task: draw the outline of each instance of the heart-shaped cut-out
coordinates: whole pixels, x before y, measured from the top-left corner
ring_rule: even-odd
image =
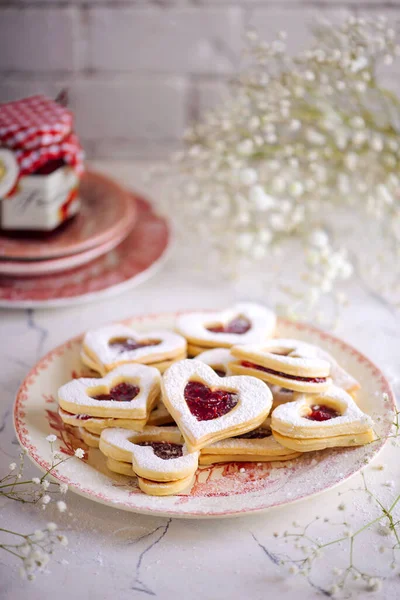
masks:
[[[237,394],[224,390],[213,390],[201,382],[195,381],[189,381],[186,385],[184,391],[184,396],[187,404],[192,415],[194,415],[198,421],[205,421],[218,418],[230,412],[238,404],[238,398]]]
[[[196,356],[196,360],[203,362],[213,368],[217,375],[221,377],[232,375],[228,364],[234,360],[234,358],[228,348],[216,348],[202,352]]]
[[[75,379],[62,386],[58,392],[59,405],[65,411],[75,414],[82,414],[96,417],[134,419],[140,420],[148,418],[151,410],[160,392],[161,375],[157,369],[139,364],[129,364],[118,367],[102,378],[85,378]]]
[[[107,429],[102,432],[100,442],[100,450],[108,457],[126,462],[131,461],[133,470],[139,476],[155,481],[169,481],[178,480],[193,475],[197,468],[199,452],[189,453],[178,428],[174,427],[147,427],[141,432],[132,432],[122,429]]]
[[[96,400],[106,400],[124,402],[129,402],[135,398],[140,392],[140,388],[136,385],[129,383],[125,382],[121,382],[111,388],[109,392],[104,393],[96,394],[90,397]]]
[[[226,323],[210,324],[206,325],[206,329],[211,332],[216,333],[230,333],[242,335],[246,333],[250,330],[251,326],[251,322],[246,316],[242,315],[238,315]]]
[[[372,419],[361,411],[351,396],[344,390],[332,385],[326,393],[316,394],[301,394],[295,401],[280,405],[272,412],[271,425],[273,432],[292,438],[320,438],[353,434],[364,433],[370,430],[373,424]]]
[[[208,365],[196,360],[184,360],[176,363],[169,368],[164,375],[162,386],[164,403],[178,425],[190,450],[198,450],[209,444],[234,435],[239,435],[255,428],[261,424],[269,413],[272,402],[272,394],[266,385],[261,381],[251,377],[230,377],[220,378]],[[217,406],[225,403],[225,407],[234,401],[235,405],[225,413],[210,419],[199,420],[196,415],[192,413],[185,396],[185,389],[189,383],[201,384],[210,389],[213,395],[211,401]],[[221,403],[220,400],[225,394],[229,394]],[[221,392],[221,396],[214,396],[215,392]]]
[[[103,368],[107,372],[120,365],[135,362],[145,364],[161,362],[185,355],[186,351],[186,340],[178,334],[168,331],[160,331],[142,334],[137,333],[130,327],[120,324],[116,324],[87,332],[83,341],[83,354],[96,366],[96,370]]]
[[[236,344],[244,344],[262,342],[273,335],[276,325],[276,316],[272,311],[260,305],[252,303],[238,303],[231,308],[219,312],[199,313],[192,313],[180,316],[177,321],[176,328],[192,345],[203,347],[230,347]]]
[[[272,384],[296,391],[313,393],[325,391],[331,384],[329,361],[317,356],[317,348],[311,345],[297,340],[285,339],[273,339],[260,344],[239,345],[232,347],[231,352],[236,359],[229,365],[233,373],[252,375]]]

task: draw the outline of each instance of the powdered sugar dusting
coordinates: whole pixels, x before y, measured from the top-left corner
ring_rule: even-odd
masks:
[[[210,366],[214,369],[222,370],[225,372],[226,376],[233,375],[230,370],[228,364],[234,360],[233,356],[228,348],[213,348],[215,349],[208,350],[201,353],[196,356],[196,360],[198,360]]]

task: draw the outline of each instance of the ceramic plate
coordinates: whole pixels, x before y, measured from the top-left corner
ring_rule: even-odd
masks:
[[[328,450],[310,453],[286,463],[232,463],[199,468],[193,485],[189,493],[168,497],[149,497],[138,489],[135,479],[113,474],[107,470],[104,457],[98,449],[88,449],[58,417],[56,398],[58,387],[73,377],[88,375],[79,358],[81,337],[69,341],[47,354],[30,372],[21,387],[16,398],[14,413],[15,428],[20,442],[34,462],[43,470],[50,468],[50,449],[45,437],[52,432],[57,436],[57,448],[66,455],[72,455],[76,447],[83,447],[88,453],[87,459],[82,461],[74,457],[59,467],[55,473],[56,479],[67,483],[72,491],[98,502],[129,511],[177,517],[224,517],[249,514],[299,500],[331,488],[357,472],[378,453],[384,444],[382,440],[360,448]],[[309,326],[279,320],[279,336],[296,338],[317,344],[332,353],[339,362],[363,384],[358,399],[360,407],[375,418],[377,434],[385,439],[389,431],[393,415],[394,399],[390,386],[379,369],[365,357],[343,341]],[[176,316],[172,313],[134,318],[129,322],[139,331],[149,331],[153,329],[173,328]]]
[[[105,254],[113,249],[121,243],[127,236],[132,229],[133,224],[133,220],[128,218],[124,229],[119,229],[113,237],[99,245],[79,253],[62,257],[37,261],[28,261],[0,260],[0,275],[9,275],[13,277],[34,277],[38,276],[64,272],[86,264]]]
[[[170,240],[170,234],[167,222],[153,212],[148,202],[136,196],[130,196],[135,202],[137,213],[137,220],[133,230],[118,247],[90,263],[62,273],[25,278],[16,278],[8,276],[0,276],[0,306],[11,308],[46,307],[62,306],[81,303],[120,292],[140,283],[154,273],[165,260]]]
[[[97,173],[86,172],[81,182],[80,188],[81,210],[75,218],[67,222],[54,232],[46,233],[33,233],[21,232],[13,234],[0,232],[0,259],[25,260],[25,261],[36,260],[52,259],[86,251],[117,237],[121,238],[121,231],[126,229],[128,220],[133,227],[135,216],[135,207],[131,201],[129,193],[112,180]]]

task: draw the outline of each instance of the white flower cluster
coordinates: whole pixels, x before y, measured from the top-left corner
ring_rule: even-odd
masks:
[[[37,573],[42,572],[45,568],[49,561],[54,548],[58,544],[66,547],[68,544],[67,536],[57,533],[57,526],[54,522],[49,522],[44,530],[36,530],[32,535],[26,535],[23,543],[15,547],[15,551],[22,558],[22,564],[19,570],[20,576],[25,579],[26,578],[31,581],[35,579]]]
[[[186,133],[187,148],[174,156],[172,206],[169,198],[166,208],[193,240],[193,233],[215,249],[222,263],[238,263],[238,259],[260,260],[290,237],[305,235],[324,219],[327,207],[340,203],[354,206],[375,218],[388,217],[388,228],[400,243],[400,205],[397,193],[400,182],[399,100],[377,84],[377,70],[380,64],[390,64],[400,52],[396,42],[396,33],[384,18],[365,19],[352,17],[340,25],[327,24],[313,28],[313,40],[309,49],[293,57],[286,53],[285,36],[282,32],[272,44],[260,41],[254,31],[248,34],[249,68],[235,81],[231,99]],[[319,285],[328,294],[336,281],[351,276],[351,267],[345,252],[332,252],[320,237],[314,250],[307,250],[307,263],[318,271]]]
[[[9,473],[0,479],[0,496],[26,503],[37,504],[44,510],[54,501],[52,505],[56,507],[59,513],[65,513],[68,507],[65,501],[58,499],[60,494],[65,496],[69,486],[65,483],[58,484],[48,478],[60,464],[70,460],[72,456],[66,456],[52,447],[58,438],[53,434],[49,434],[45,439],[50,445],[51,458],[51,465],[47,472],[41,477],[36,476],[26,481],[19,481],[16,487],[17,480],[21,480],[24,468],[24,458],[26,453],[24,449],[20,452],[18,465],[14,462],[9,465]],[[56,545],[66,546],[68,541],[66,536],[57,532],[57,524],[50,522],[45,529],[39,529],[30,535],[3,529],[7,535],[16,536],[18,543],[3,543],[0,538],[0,549],[21,559],[22,563],[20,570],[21,577],[31,580],[35,579],[36,574],[44,570]],[[74,453],[75,457],[82,459],[85,455],[85,451],[81,448],[77,448]]]

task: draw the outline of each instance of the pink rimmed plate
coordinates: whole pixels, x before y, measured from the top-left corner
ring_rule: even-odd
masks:
[[[167,220],[153,212],[151,205],[143,198],[130,194],[131,201],[135,202],[137,218],[134,228],[117,247],[87,264],[59,273],[48,275],[38,275],[34,277],[15,277],[0,275],[0,307],[15,308],[43,308],[64,306],[83,303],[122,292],[140,283],[152,275],[163,263],[166,258],[170,242],[170,232]]]
[[[150,497],[140,491],[134,479],[113,474],[106,467],[104,457],[99,450],[87,448],[58,416],[56,399],[58,387],[73,377],[88,374],[79,357],[82,337],[74,338],[48,353],[28,374],[17,395],[14,410],[14,424],[19,441],[33,461],[44,471],[49,469],[51,457],[49,444],[45,439],[50,432],[57,436],[56,448],[66,456],[72,455],[77,447],[83,447],[88,453],[84,461],[74,457],[58,467],[54,474],[57,480],[67,483],[72,491],[95,501],[128,511],[185,518],[200,517],[223,517],[250,514],[303,499],[333,487],[356,473],[380,451],[389,432],[393,417],[394,397],[389,384],[380,370],[370,360],[341,340],[307,325],[278,320],[279,337],[292,337],[317,344],[331,353],[363,386],[356,399],[362,409],[374,418],[379,441],[363,447],[320,451],[308,454],[287,463],[232,463],[199,468],[190,491],[182,495],[167,497]],[[133,318],[128,322],[141,332],[174,327],[177,314],[160,314]]]

